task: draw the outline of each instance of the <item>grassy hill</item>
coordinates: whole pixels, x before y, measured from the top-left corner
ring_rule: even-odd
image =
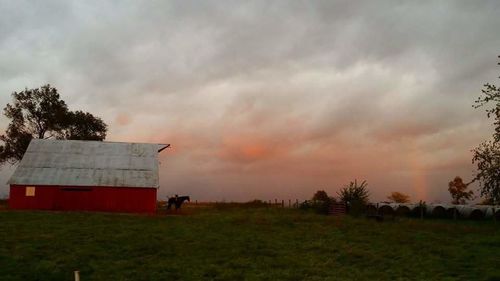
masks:
[[[294,209],[264,208],[232,208],[194,208],[185,210],[184,215],[170,216],[148,216],[89,213],[32,212],[0,210],[0,280],[72,280],[74,270],[81,270],[81,280],[324,280],[500,280],[500,225],[489,222],[402,219],[392,222],[377,222],[365,219],[326,217]]]

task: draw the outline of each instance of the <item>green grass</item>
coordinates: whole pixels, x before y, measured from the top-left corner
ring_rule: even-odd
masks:
[[[362,218],[338,218],[322,216],[293,209],[263,208],[198,208],[183,216],[150,216],[84,213],[0,211],[0,280],[72,280],[74,270],[81,270],[81,281],[94,280],[500,280],[500,225],[489,222],[402,219],[397,221],[380,223]]]

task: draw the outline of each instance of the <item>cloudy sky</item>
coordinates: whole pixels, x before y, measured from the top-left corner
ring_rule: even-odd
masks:
[[[500,49],[500,4],[496,1],[355,1],[122,1],[62,1],[0,1],[0,106],[10,103],[12,92],[49,83],[57,88],[71,109],[86,110],[103,118],[110,128],[107,140],[118,141],[171,143],[173,148],[161,153],[160,197],[175,193],[189,195],[199,200],[304,199],[320,188],[333,195],[343,185],[356,178],[368,181],[372,200],[382,200],[393,190],[409,194],[413,200],[448,201],[447,182],[457,175],[469,181],[473,172],[470,149],[491,135],[492,128],[483,111],[471,107],[485,81],[497,83],[500,69],[496,64]],[[13,168],[2,167],[0,194],[8,194],[6,182]],[[1,117],[0,130],[4,130],[9,120]]]

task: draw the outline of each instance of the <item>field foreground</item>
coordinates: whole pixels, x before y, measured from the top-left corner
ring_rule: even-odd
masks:
[[[147,216],[89,213],[30,212],[0,210],[0,280],[73,280],[73,270],[81,270],[81,281],[94,280],[500,280],[500,225],[488,222],[404,219],[380,223],[362,218],[336,218],[301,212],[295,209],[259,208],[207,208],[188,209],[183,216]]]

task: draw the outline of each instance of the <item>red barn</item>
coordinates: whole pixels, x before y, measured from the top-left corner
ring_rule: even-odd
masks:
[[[10,187],[9,207],[13,209],[72,210],[117,212],[150,213],[156,212],[156,197],[159,186],[158,167],[158,153],[170,146],[157,144],[88,141],[66,140],[49,140],[33,139],[30,144],[23,158],[8,183]]]

